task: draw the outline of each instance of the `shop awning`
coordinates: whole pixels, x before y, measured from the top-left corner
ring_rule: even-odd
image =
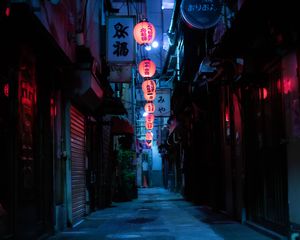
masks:
[[[127,134],[132,134],[134,133],[134,129],[130,122],[126,119],[121,117],[112,117],[111,122],[111,130],[112,134],[118,135]]]

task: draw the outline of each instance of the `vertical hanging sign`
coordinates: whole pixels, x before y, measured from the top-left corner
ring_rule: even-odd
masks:
[[[157,89],[156,92],[156,97],[154,101],[155,107],[155,111],[154,113],[155,117],[166,117],[170,116],[170,89],[166,89],[168,88],[164,89]]]
[[[135,42],[132,34],[135,23],[135,16],[112,16],[107,18],[107,59],[109,63],[121,64],[130,63],[135,63]]]

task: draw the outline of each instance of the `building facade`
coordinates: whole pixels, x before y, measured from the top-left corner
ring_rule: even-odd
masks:
[[[213,27],[191,28],[180,17],[182,13],[179,8],[174,8],[174,15],[169,34],[173,44],[170,48],[169,55],[176,54],[183,41],[182,64],[178,61],[180,71],[175,79],[172,100],[172,108],[178,125],[169,137],[170,141],[176,139],[176,130],[179,141],[171,142],[167,150],[174,159],[170,164],[177,164],[176,178],[181,180],[180,190],[184,192],[186,198],[198,203],[207,205],[224,212],[242,222],[268,229],[277,233],[294,238],[299,232],[299,193],[298,189],[299,183],[298,169],[299,161],[297,127],[299,123],[297,102],[299,97],[299,32],[296,26],[295,11],[291,2],[282,5],[274,4],[271,12],[268,4],[257,1],[225,1],[220,19]],[[170,56],[165,64],[164,73],[173,72],[177,69]],[[290,17],[283,19],[277,18],[284,12]],[[176,1],[176,6],[180,6],[185,1]]]
[[[6,239],[36,239],[68,227],[73,227],[82,221],[85,216],[95,210],[109,206],[112,200],[112,186],[111,182],[113,155],[113,138],[111,116],[127,114],[122,101],[114,97],[114,92],[108,80],[107,64],[105,57],[106,16],[114,11],[110,1],[1,1],[0,26],[4,33],[0,43],[1,59],[0,77],[1,85],[1,163],[0,208],[0,236]]]

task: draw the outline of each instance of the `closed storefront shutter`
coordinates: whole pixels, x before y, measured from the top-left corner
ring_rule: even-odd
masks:
[[[85,185],[86,187],[85,168],[85,124],[84,115],[77,110],[73,107],[71,107],[71,156],[72,166],[71,170],[72,178],[72,221],[74,225],[81,220],[86,213],[86,192]]]

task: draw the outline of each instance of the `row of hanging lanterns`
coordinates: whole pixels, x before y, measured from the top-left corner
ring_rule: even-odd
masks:
[[[145,118],[145,126],[148,131],[145,136],[146,140],[146,144],[151,147],[153,139],[153,134],[151,131],[154,125],[154,116],[155,106],[153,102],[156,96],[156,85],[155,81],[150,78],[154,76],[156,70],[156,66],[154,62],[149,59],[143,59],[139,64],[138,69],[139,73],[144,79],[142,86],[143,94],[144,92],[144,97],[147,102],[144,107],[144,109],[147,114]],[[152,43],[155,38],[156,31],[154,25],[147,21],[144,19],[134,27],[134,37],[136,41],[139,45],[147,45]]]

